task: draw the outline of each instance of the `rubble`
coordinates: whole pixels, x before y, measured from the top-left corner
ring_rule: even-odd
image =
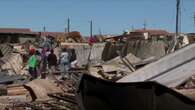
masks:
[[[131,53],[130,53],[125,56],[132,64],[133,64],[137,63],[142,61],[142,60]],[[123,64],[123,62],[121,60],[119,56],[106,62],[106,64],[114,64],[112,65],[117,64]]]
[[[17,75],[15,74],[24,75],[28,73],[24,70],[24,68],[22,56],[18,53],[11,53],[10,55],[5,57],[1,58],[1,63],[2,61],[1,68],[3,70],[8,71],[9,76],[10,75],[15,75],[13,74]]]
[[[59,38],[57,40],[64,39],[64,41],[58,45],[56,39],[52,36],[55,45],[49,44],[48,48],[53,48],[56,55],[60,54],[62,48],[67,48],[75,52],[75,57],[72,63],[72,68],[66,73],[71,75],[64,79],[59,75],[63,72],[58,67],[51,75],[49,71],[42,72],[49,75],[46,79],[37,78],[32,80],[27,70],[26,64],[28,56],[28,49],[31,45],[39,51],[40,51],[44,43],[36,41],[32,44],[28,42],[27,44],[6,44],[0,45],[0,47],[2,54],[0,58],[0,109],[5,110],[27,110],[25,109],[34,110],[79,110],[77,109],[86,110],[105,110],[115,110],[123,109],[121,110],[138,109],[152,109],[159,108],[163,110],[166,109],[186,109],[185,107],[189,108],[189,110],[194,109],[195,92],[194,63],[194,44],[182,48],[172,53],[166,54],[166,43],[161,41],[137,40],[127,39],[123,41],[94,43],[93,46],[83,42],[83,38],[81,38],[80,33],[70,34],[65,40],[63,37],[68,34],[61,33]],[[42,35],[47,34],[53,34],[51,33],[42,33]],[[50,41],[45,41],[46,45]]]
[[[57,81],[59,80],[54,81],[41,79],[36,79],[24,85],[15,85],[7,86],[7,93],[1,96],[0,97],[1,100],[0,103],[4,105],[4,108],[12,110],[26,110],[27,108],[30,109],[38,109],[51,110],[55,109],[66,110],[76,110],[77,108],[77,104],[75,96],[76,90],[75,82],[73,80]]]
[[[33,90],[33,94],[36,99],[34,100],[39,101],[43,101],[41,100],[45,101],[46,99],[46,101],[50,99],[51,98],[47,95],[50,94],[55,94],[59,93],[59,94],[61,93],[62,95],[62,90],[53,83],[51,81],[43,79],[36,79],[24,85],[26,88],[31,89],[32,92]]]
[[[3,56],[7,56],[11,53],[13,52],[13,47],[12,49],[11,45],[5,44],[0,44],[0,49],[3,55]]]

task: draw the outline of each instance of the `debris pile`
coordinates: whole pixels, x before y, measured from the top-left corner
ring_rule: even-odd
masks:
[[[35,110],[33,109],[46,110],[75,110],[78,108],[77,103],[75,96],[76,90],[75,82],[73,80],[69,80],[52,82],[49,80],[40,79],[36,79],[24,85],[15,85],[3,86],[4,90],[4,95],[2,91],[1,93],[2,93],[0,97],[1,101],[0,100],[1,106],[0,105],[1,108],[12,110],[23,110],[30,109]]]
[[[58,44],[61,38],[42,41],[44,42],[36,42],[36,46],[32,44],[27,46],[27,44],[12,45],[12,46],[5,44],[0,46],[1,53],[0,62],[0,108],[3,110],[35,110],[76,110],[80,109],[87,110],[92,107],[98,107],[98,104],[103,104],[104,110],[111,105],[118,107],[116,103],[121,101],[120,106],[124,105],[128,108],[136,108],[135,104],[139,105],[146,101],[145,97],[141,94],[144,93],[150,106],[144,105],[150,108],[156,107],[154,103],[159,103],[158,106],[163,107],[164,99],[169,100],[173,100],[172,108],[177,108],[175,104],[182,104],[182,106],[189,106],[189,104],[184,103],[186,100],[191,102],[194,109],[195,91],[195,71],[194,67],[195,53],[195,44],[194,44],[181,48],[174,52],[167,54],[167,44],[161,41],[137,40],[131,40],[112,42],[107,42],[95,43],[90,45],[85,42],[84,44],[79,32],[75,34],[71,33],[65,40],[69,41]],[[56,60],[58,60],[53,72],[52,67],[48,66],[46,70],[39,73],[39,77],[33,79],[29,73],[27,67],[28,51],[31,47],[35,48],[38,53],[44,50],[52,50],[57,55]],[[72,67],[66,71],[61,71],[61,68],[59,67],[61,56],[63,49],[68,52],[70,52],[70,57],[71,65],[67,65]],[[120,92],[125,99],[124,101],[119,100],[119,101],[111,97],[119,97]],[[138,96],[145,98],[136,99],[135,103],[131,100]],[[171,102],[167,102],[168,106],[172,104]],[[66,77],[61,74],[66,72]],[[46,77],[42,78],[42,74],[46,75]],[[132,102],[134,104],[128,104],[128,101]],[[103,99],[107,98],[105,104]],[[103,95],[108,94],[108,97]],[[102,99],[98,100],[100,96]]]

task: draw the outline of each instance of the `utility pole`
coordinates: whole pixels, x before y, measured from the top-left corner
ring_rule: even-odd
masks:
[[[90,22],[90,37],[93,37],[93,28],[92,19]]]
[[[143,23],[144,29],[145,31],[147,26],[147,21],[145,19],[144,21],[144,25]]]
[[[180,0],[177,0],[176,9],[176,36],[177,37],[178,37],[179,31],[179,27],[180,13]],[[177,38],[174,38],[176,39],[177,39]]]
[[[172,53],[174,51],[178,42],[177,37],[178,39],[179,33],[179,22],[181,13],[180,10],[180,0],[176,0],[177,4],[176,2],[176,31],[175,29],[176,33],[174,39],[174,43],[172,48],[171,51]]]
[[[101,28],[99,28],[99,34],[101,37],[102,33]]]
[[[43,30],[43,32],[46,32],[46,27],[44,25]]]
[[[131,26],[131,31],[134,31],[134,25]]]
[[[70,31],[70,19],[68,17],[67,22],[67,30],[69,34]]]
[[[66,26],[64,31],[66,32],[64,33],[67,33],[67,29]]]
[[[93,31],[92,28],[93,28],[92,20],[90,21],[90,38],[89,39],[92,39],[93,36],[92,30]],[[88,56],[88,63],[87,63],[87,67],[89,65],[90,62],[91,52],[92,51],[93,44],[90,46],[90,51]],[[89,41],[89,42],[91,42]],[[93,43],[93,42],[92,42]]]
[[[179,18],[178,16],[179,21],[178,26],[178,34],[182,32],[181,29],[182,31],[182,13],[181,6],[181,2],[179,2],[179,16],[178,14]]]
[[[194,28],[195,26],[195,12],[193,16]]]

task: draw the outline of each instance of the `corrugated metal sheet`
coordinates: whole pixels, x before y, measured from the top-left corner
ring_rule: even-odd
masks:
[[[101,59],[103,50],[105,46],[105,43],[96,43],[98,44],[94,44],[92,48],[92,50],[91,47],[89,45],[85,45],[81,46],[75,48],[76,55],[77,57],[77,61],[79,66],[86,65],[88,63],[88,59],[90,51],[90,48],[91,50],[90,62],[91,61],[100,61]]]
[[[162,58],[155,62],[148,65],[121,79],[117,82],[133,82],[152,81],[156,81],[160,83],[169,87],[175,87],[179,85],[188,79],[194,74],[195,74],[195,67],[194,69],[195,61],[195,44],[192,44],[166,56]]]
[[[3,45],[0,45],[0,49],[2,52],[4,56],[8,56],[9,54],[13,52],[13,48],[9,45],[5,44],[1,44]]]
[[[1,67],[1,68],[5,70],[8,70],[8,74],[11,75],[15,75],[20,74],[20,75],[24,74],[22,71],[23,66],[23,62],[22,57],[21,55],[16,53],[13,53],[8,56],[10,57],[5,57],[1,58],[1,64],[2,62]]]

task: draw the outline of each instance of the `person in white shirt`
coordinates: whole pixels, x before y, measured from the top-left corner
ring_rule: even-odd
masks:
[[[70,55],[65,47],[64,50],[63,48],[59,58],[59,64],[62,78],[63,80],[66,76],[66,78],[69,77],[71,77],[66,73],[69,71],[70,67]]]

